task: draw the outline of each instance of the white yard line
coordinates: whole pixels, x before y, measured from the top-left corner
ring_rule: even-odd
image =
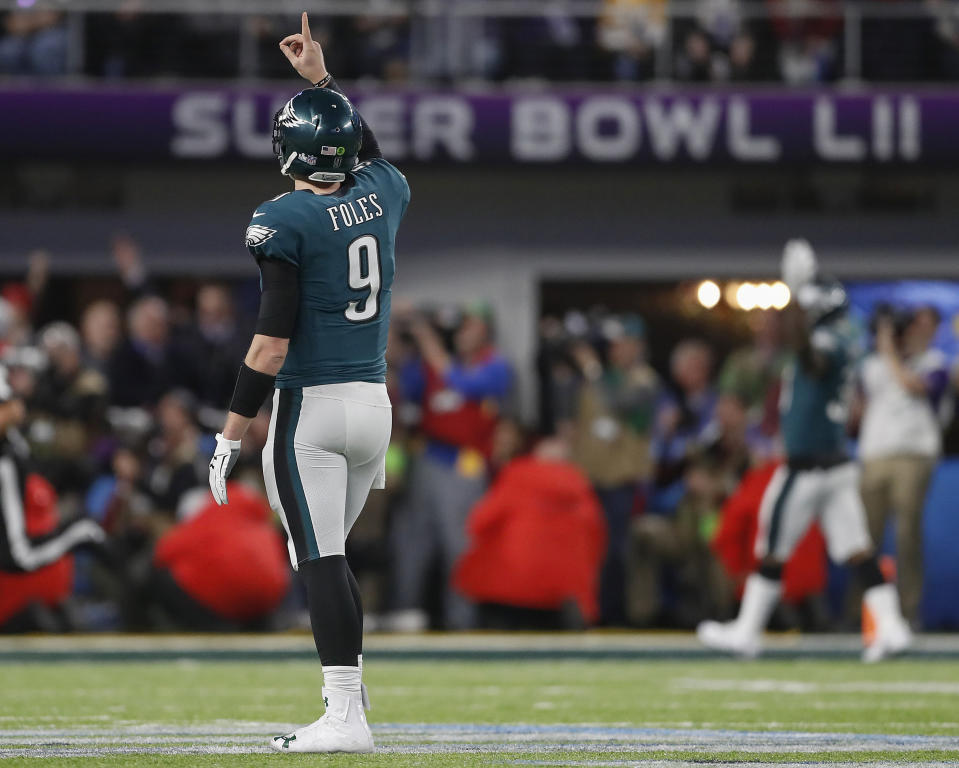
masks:
[[[801,695],[843,693],[894,694],[920,694],[959,695],[959,682],[925,681],[903,681],[887,682],[855,681],[831,683],[811,682],[794,680],[766,679],[678,678],[672,681],[672,688],[683,690],[723,692],[794,694]]]
[[[705,758],[718,753],[736,751],[760,755],[772,753],[806,754],[820,752],[890,751],[907,759],[911,752],[926,750],[959,750],[959,738],[944,736],[902,736],[874,734],[779,732],[560,725],[384,724],[373,726],[379,752],[389,754],[500,754],[522,752],[544,755],[544,759],[516,764],[565,765],[574,763],[550,761],[549,755],[563,752],[586,750],[611,756],[609,762],[589,764],[628,765],[681,765],[686,763],[670,761],[644,761],[635,757],[615,759],[616,754],[644,752],[698,752]],[[266,752],[270,735],[288,730],[291,724],[221,720],[199,724],[128,723],[110,728],[49,728],[0,730],[0,759],[29,756],[52,758],[139,754],[177,755],[190,754],[250,754]]]

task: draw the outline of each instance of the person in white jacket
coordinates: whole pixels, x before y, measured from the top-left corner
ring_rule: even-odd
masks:
[[[887,313],[879,316],[876,326],[876,350],[864,360],[861,372],[861,386],[864,402],[859,448],[862,466],[861,491],[873,540],[881,545],[890,516],[896,520],[896,538],[897,582],[903,613],[914,627],[918,626],[922,584],[922,512],[931,477],[941,452],[941,427],[937,410],[948,382],[948,365],[944,354],[931,346],[940,321],[939,312],[927,306],[915,312],[900,334],[896,333],[895,320]]]

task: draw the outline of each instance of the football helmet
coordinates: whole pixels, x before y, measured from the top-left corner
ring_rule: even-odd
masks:
[[[273,149],[284,175],[320,182],[345,181],[347,171],[355,167],[362,142],[362,127],[358,113],[346,97],[327,88],[312,88],[300,92],[275,114],[273,124]]]
[[[850,306],[847,294],[841,283],[836,279],[826,276],[818,276],[800,287],[795,295],[795,300],[804,312],[810,327],[814,327],[835,319],[845,314]]]

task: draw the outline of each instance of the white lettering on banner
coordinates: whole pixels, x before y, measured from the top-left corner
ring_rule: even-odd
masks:
[[[899,149],[901,157],[906,160],[914,161],[918,159],[921,153],[921,131],[922,117],[919,103],[912,97],[903,97],[900,103],[899,115],[900,135],[900,145]]]
[[[872,150],[876,158],[881,161],[888,161],[894,156],[894,130],[893,109],[888,97],[876,97],[872,104]]]
[[[813,140],[815,152],[823,159],[833,161],[859,161],[865,159],[867,152],[866,143],[861,137],[850,135],[841,135],[837,133],[836,105],[831,99],[824,97],[817,97],[814,103],[813,114]]]
[[[628,159],[638,151],[641,139],[641,129],[639,116],[633,103],[625,99],[609,97],[596,97],[586,100],[580,105],[576,120],[576,129],[577,141],[580,152],[589,159],[604,162]],[[605,134],[600,131],[603,123],[616,125],[615,132]]]
[[[236,100],[233,107],[232,123],[236,147],[239,154],[245,157],[260,159],[265,159],[273,156],[272,147],[272,121],[265,132],[257,132],[256,128],[257,120],[257,111],[253,99],[242,97]]]
[[[224,116],[228,106],[227,94],[199,92],[187,94],[177,98],[172,107],[172,121],[176,132],[171,142],[171,152],[175,157],[192,158],[209,158],[221,156],[229,150],[230,138]]]
[[[751,134],[751,115],[749,101],[740,97],[731,97],[727,105],[727,140],[729,153],[734,159],[750,162],[773,162],[779,159],[782,153],[781,144],[774,136]]]
[[[517,95],[509,102],[508,147],[499,144],[494,136],[475,137],[477,112],[485,106],[464,96],[427,94],[423,95],[372,95],[360,102],[360,109],[373,128],[385,156],[395,160],[412,157],[426,161],[447,157],[461,163],[477,160],[479,138],[485,155],[506,152],[520,162],[539,163],[562,162],[578,155],[590,162],[636,162],[646,138],[652,162],[669,163],[686,155],[702,163],[723,152],[738,162],[773,163],[783,159],[786,141],[794,136],[759,133],[752,128],[755,113],[767,114],[775,105],[752,101],[746,95],[731,95],[725,105],[718,96],[672,98],[595,95],[576,103],[554,95]],[[843,103],[845,97],[817,96],[809,101],[806,126],[786,126],[823,161],[844,163],[874,160],[916,162],[922,155],[922,103],[917,97],[878,93],[853,104]],[[232,154],[258,159],[270,157],[270,116],[283,101],[279,96],[266,115],[261,99],[246,95],[201,91],[176,96],[171,108],[173,135],[169,151],[176,158],[214,159]],[[839,117],[848,115],[850,125],[839,127]],[[725,147],[719,146],[725,129]]]
[[[473,107],[467,99],[456,97],[424,97],[413,105],[413,144],[415,157],[422,160],[432,159],[441,147],[455,160],[466,161],[473,159],[475,151],[472,139],[472,132],[474,125]]]
[[[357,107],[375,135],[384,157],[401,161],[408,156],[408,148],[405,127],[405,119],[407,112],[407,105],[403,98],[398,96],[378,96],[367,97],[357,103]]]
[[[571,153],[570,106],[562,100],[554,97],[544,96],[542,97],[519,97],[511,104],[511,141],[510,150],[513,157],[519,160],[531,162],[544,162],[567,160]]]
[[[666,161],[675,158],[681,144],[685,144],[691,158],[702,161],[708,159],[712,152],[721,115],[721,106],[715,99],[707,97],[702,100],[697,108],[694,104],[688,101],[677,99],[667,106],[658,99],[653,98],[645,100],[643,105],[651,149],[657,159]]]

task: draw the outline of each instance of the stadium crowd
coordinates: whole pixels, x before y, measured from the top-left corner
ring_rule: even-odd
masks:
[[[698,0],[670,22],[674,11],[666,0],[605,0],[596,18],[574,17],[560,0],[544,0],[540,17],[481,18],[455,15],[456,0],[449,0],[449,12],[440,15],[335,17],[316,27],[315,35],[337,63],[340,80],[367,78],[397,83],[412,79],[438,82],[466,79],[496,80],[538,78],[561,80],[632,81],[664,76],[683,81],[778,81],[796,84],[827,82],[850,74],[877,81],[952,80],[959,74],[959,22],[953,2],[932,0],[921,4],[900,0],[879,5],[914,11],[909,16],[866,16],[861,29],[860,73],[845,73],[844,7],[838,0],[823,0],[804,16],[800,5],[782,0]],[[285,62],[274,55],[275,40],[296,20],[285,16],[181,15],[143,12],[132,2],[119,12],[85,14],[78,28],[61,11],[20,9],[0,15],[0,73],[45,76],[80,74],[106,79],[156,77],[285,77]],[[82,43],[70,54],[71,36]]]
[[[347,545],[369,611],[368,628],[581,627],[589,625],[694,627],[703,617],[732,616],[744,580],[755,566],[752,549],[760,498],[780,455],[777,406],[787,351],[779,312],[752,313],[752,341],[717,361],[710,345],[690,337],[670,351],[668,370],[655,371],[648,361],[651,329],[638,314],[579,313],[542,318],[536,367],[541,397],[538,424],[523,423],[512,404],[517,364],[497,351],[494,318],[485,304],[427,312],[396,300],[388,354],[394,422],[385,493],[373,494]],[[0,631],[91,629],[269,629],[303,622],[303,597],[288,563],[284,536],[265,499],[259,458],[270,423],[266,408],[255,421],[230,482],[230,505],[215,506],[206,481],[214,434],[231,396],[235,373],[251,336],[256,303],[240,287],[208,281],[185,291],[162,290],[147,272],[136,241],[119,235],[112,244],[118,277],[88,295],[75,318],[50,295],[47,254],[34,253],[25,279],[0,285],[0,354],[10,387],[26,408],[9,417],[30,449],[34,482],[26,481],[26,533],[39,537],[74,519],[96,520],[106,537],[32,573],[0,573]],[[875,537],[881,541],[890,510],[896,511],[899,579],[906,614],[917,623],[921,588],[921,509],[931,473],[942,450],[941,423],[954,394],[949,361],[931,345],[941,318],[929,307],[907,313],[884,311],[875,320],[875,350],[865,358],[851,424],[859,429],[864,495]],[[824,608],[827,567],[822,539],[814,528],[787,567],[780,625],[821,629],[850,626],[857,620],[855,599],[840,617]]]

